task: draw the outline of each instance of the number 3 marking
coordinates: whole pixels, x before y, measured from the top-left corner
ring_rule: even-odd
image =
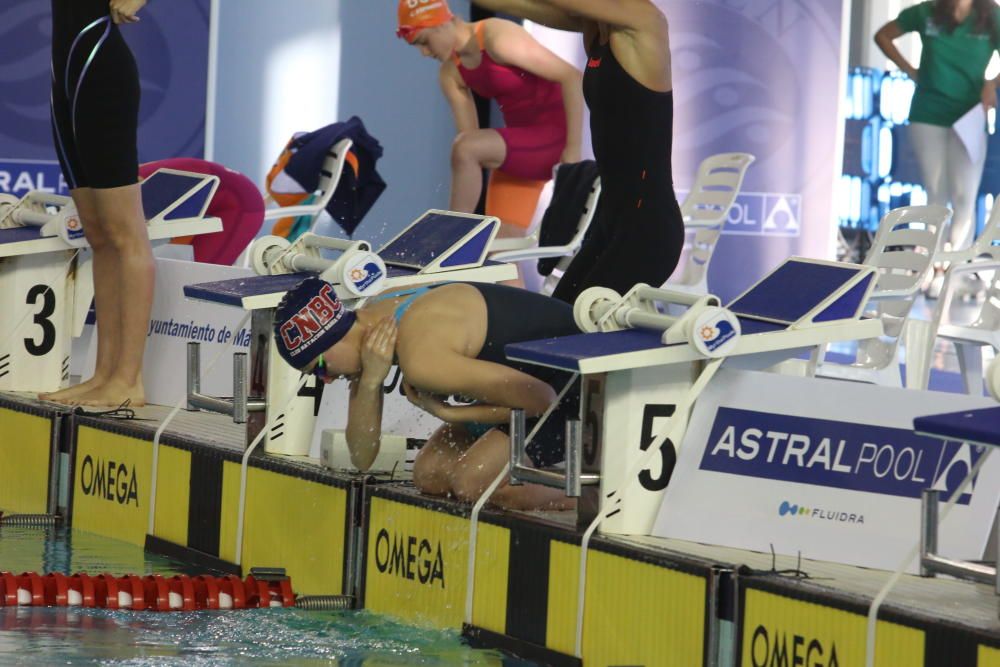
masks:
[[[42,301],[42,308],[33,318],[34,323],[42,329],[42,340],[37,344],[33,338],[24,338],[26,351],[33,356],[44,356],[54,349],[56,338],[56,331],[55,326],[49,318],[54,314],[56,307],[56,300],[54,291],[47,285],[36,285],[28,291],[26,301],[27,305],[37,305],[40,297]]]

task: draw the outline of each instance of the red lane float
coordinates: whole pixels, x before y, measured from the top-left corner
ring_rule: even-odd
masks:
[[[28,572],[17,575],[0,571],[0,606],[41,607],[74,607],[163,611],[221,610],[294,606],[296,600],[289,577],[258,578],[251,574],[244,580],[231,574],[223,577],[177,575],[167,578],[160,575],[126,575],[118,577],[107,574],[91,575],[80,573],[69,576],[60,573],[40,574]]]

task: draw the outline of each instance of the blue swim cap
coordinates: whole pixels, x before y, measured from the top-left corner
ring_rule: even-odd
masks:
[[[311,277],[304,280],[284,295],[275,312],[274,337],[278,352],[287,363],[301,371],[320,355],[342,340],[356,320],[356,315],[339,300],[332,284],[316,277]]]

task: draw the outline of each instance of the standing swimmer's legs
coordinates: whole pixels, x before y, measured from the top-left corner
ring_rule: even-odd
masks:
[[[71,190],[71,195],[79,216],[87,240],[94,254],[93,268],[97,323],[97,354],[94,375],[85,382],[59,391],[40,395],[40,399],[58,402],[70,402],[78,396],[104,384],[111,375],[117,360],[117,351],[120,347],[118,322],[121,318],[120,310],[121,300],[115,296],[118,277],[114,264],[114,257],[108,236],[98,216],[95,191],[87,186]]]
[[[95,275],[113,284],[103,286],[97,300],[99,347],[107,329],[102,329],[101,321],[109,325],[114,348],[114,362],[109,375],[103,383],[76,397],[75,401],[81,405],[116,406],[129,399],[132,405],[145,405],[141,373],[153,296],[155,267],[143,212],[139,184],[121,187],[93,190],[97,208],[97,232],[98,244],[94,245],[95,255]],[[108,306],[112,313],[102,319],[101,310]]]

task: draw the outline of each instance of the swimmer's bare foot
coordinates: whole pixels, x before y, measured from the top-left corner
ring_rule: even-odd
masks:
[[[146,404],[144,391],[141,380],[134,385],[129,385],[123,382],[115,380],[110,380],[84,394],[78,396],[72,401],[77,405],[99,407],[118,407],[127,400],[130,401],[129,407],[140,407]]]
[[[37,396],[40,400],[66,404],[75,404],[75,399],[101,386],[106,380],[97,376],[94,376],[88,380],[79,384],[53,392],[41,393]]]

